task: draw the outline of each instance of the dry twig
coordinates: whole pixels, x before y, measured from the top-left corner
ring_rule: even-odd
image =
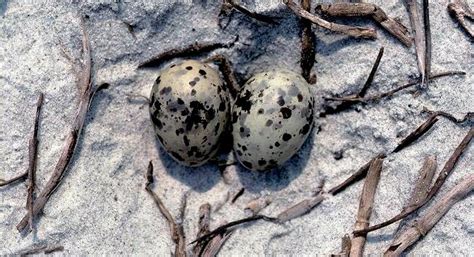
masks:
[[[350,253],[351,247],[351,238],[347,234],[343,236],[341,240],[341,252],[337,254],[332,254],[331,257],[348,257]]]
[[[412,43],[412,38],[409,36],[407,28],[402,24],[396,20],[389,17],[386,14],[381,8],[374,4],[366,3],[335,3],[331,4],[318,4],[315,9],[325,15],[334,16],[356,17],[367,16],[371,17],[384,28],[406,46],[410,47]]]
[[[146,178],[147,179],[145,187],[146,192],[150,194],[161,213],[166,220],[168,224],[170,229],[170,233],[172,240],[176,245],[175,252],[175,256],[180,257],[186,257],[185,244],[185,238],[183,229],[182,224],[178,224],[174,219],[169,211],[164,204],[161,199],[157,194],[153,192],[152,187],[154,182],[153,177],[153,165],[151,161],[150,161],[147,169]],[[180,219],[182,219],[184,215],[184,211],[186,204],[186,194],[183,198],[182,203],[180,210]]]
[[[412,31],[414,35],[414,40],[415,48],[417,59],[418,68],[422,82],[426,81],[425,80],[425,45],[423,44],[424,40],[424,32],[422,29],[421,20],[419,16],[419,11],[416,0],[405,0],[409,14]]]
[[[138,65],[138,68],[158,67],[163,63],[177,57],[186,57],[193,56],[201,54],[215,50],[221,48],[231,48],[238,39],[238,36],[234,41],[229,43],[197,43],[197,42],[182,48],[172,49],[166,51]]]
[[[453,2],[449,3],[447,8],[448,8],[449,13],[455,18],[456,18],[459,23],[469,36],[474,39],[474,29],[471,28],[467,23],[465,19],[465,17],[470,18],[468,19],[474,20],[474,13],[471,9],[467,4],[465,0],[454,0]]]
[[[396,93],[400,91],[414,86],[421,83],[421,76],[415,80],[409,82],[386,92],[381,93],[370,96],[362,97],[347,96],[343,97],[324,97],[325,100],[336,101],[340,101],[345,102],[343,101],[356,102],[364,102],[377,101],[383,99],[383,98],[392,96]],[[430,80],[437,79],[442,77],[459,75],[463,76],[467,74],[463,71],[448,71],[446,72],[442,72],[430,75]]]
[[[281,223],[288,221],[301,216],[308,213],[318,205],[326,198],[323,194],[319,194],[319,195],[306,199],[294,205],[280,213],[277,217],[278,222]]]
[[[236,10],[247,16],[248,16],[258,21],[264,22],[265,23],[274,25],[278,24],[277,19],[277,18],[254,12],[251,11],[237,3],[232,0],[223,0],[223,4],[222,5],[221,10],[218,16],[220,17],[225,14],[227,14],[233,10]],[[219,25],[220,27],[220,23],[219,21]]]
[[[197,234],[197,238],[198,238],[208,233],[209,233],[210,221],[210,217],[211,205],[208,203],[204,203],[206,204],[201,205],[199,209],[199,216],[198,227],[199,229]],[[193,254],[194,256],[198,256],[201,252],[204,246],[207,246],[202,244],[202,241],[201,243],[197,243],[193,248]]]
[[[358,230],[366,228],[369,226],[369,222],[374,202],[376,190],[379,182],[382,169],[383,159],[381,158],[376,158],[371,164],[369,168],[367,176],[365,180],[360,199],[359,207],[357,217],[355,224],[355,230]],[[366,240],[365,234],[360,236],[356,236],[352,238],[351,243],[350,256],[362,256]]]
[[[313,66],[315,62],[315,57],[316,53],[315,48],[315,35],[312,30],[312,26],[311,22],[306,19],[300,19],[301,37],[301,59],[300,64],[302,71],[302,75],[308,83],[313,84],[317,81],[315,75],[311,75],[311,71]],[[311,8],[311,0],[301,0],[301,6],[303,10],[310,12]]]
[[[431,47],[432,47],[431,38],[431,32],[429,14],[429,0],[423,0],[423,20],[424,26],[425,46],[424,65],[425,71],[424,69],[424,74],[431,74],[431,56],[432,52]],[[429,83],[430,78],[425,76],[424,86],[427,87]]]
[[[29,228],[31,232],[33,229],[33,210],[34,192],[35,186],[36,168],[37,152],[38,138],[37,140],[38,133],[39,117],[43,102],[43,93],[40,93],[37,100],[35,116],[34,124],[33,129],[32,136],[29,141],[29,156],[28,179],[28,186],[27,193],[28,191],[27,198],[26,207],[28,211],[29,221]]]
[[[461,200],[474,190],[474,174],[469,174],[462,178],[460,182],[455,185],[449,192],[434,205],[431,208],[427,209],[424,215],[417,219],[413,226],[402,233],[389,247],[384,254],[384,256],[400,256],[406,249],[428,233],[436,224],[453,206],[455,204]]]
[[[462,154],[467,148],[474,135],[474,128],[471,128],[445,164],[443,168],[439,174],[437,179],[434,184],[430,190],[428,195],[425,200],[418,204],[407,209],[402,210],[399,214],[392,218],[386,221],[376,225],[361,230],[357,230],[352,233],[356,236],[362,235],[375,230],[385,227],[406,217],[416,211],[430,201],[436,194],[440,189],[446,180],[448,176],[452,173],[454,168]]]
[[[393,152],[397,152],[403,149],[408,146],[419,138],[427,132],[438,120],[437,116],[435,115],[430,115],[430,117],[422,124],[401,141],[393,151]]]
[[[25,172],[17,176],[7,180],[3,179],[0,179],[0,187],[6,186],[14,183],[17,182],[24,180],[28,177],[28,172]]]
[[[306,11],[299,6],[295,4],[292,0],[283,0],[284,3],[297,15],[302,18],[310,21],[315,24],[319,26],[335,32],[339,32],[357,38],[361,38],[374,39],[376,38],[376,34],[375,30],[371,28],[357,27],[350,26],[339,24],[329,22],[319,17],[314,15],[307,11]]]
[[[240,86],[236,79],[232,66],[232,64],[224,55],[218,54],[206,59],[204,62],[217,62],[218,64],[219,69],[221,72],[223,76],[225,82],[231,94],[231,96],[235,98],[237,94],[240,90]]]
[[[77,85],[80,92],[80,100],[79,105],[72,127],[68,133],[65,146],[55,167],[52,175],[44,188],[38,196],[34,203],[33,210],[33,216],[38,215],[42,210],[52,194],[60,183],[74,152],[75,147],[82,130],[89,106],[91,102],[94,91],[92,90],[91,75],[92,62],[91,55],[90,44],[88,34],[84,26],[84,22],[81,17],[82,35],[82,44],[83,54],[82,71],[80,74],[76,74],[78,77],[78,81]],[[27,227],[29,223],[29,215],[25,215],[17,226],[17,230],[21,231]]]
[[[423,112],[425,112],[431,115],[440,116],[445,118],[455,123],[456,123],[460,124],[465,122],[474,118],[474,112],[469,112],[461,119],[455,118],[452,114],[442,111],[432,111],[425,107],[423,108]]]

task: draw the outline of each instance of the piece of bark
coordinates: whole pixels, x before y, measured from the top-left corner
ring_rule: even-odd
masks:
[[[368,171],[367,176],[365,180],[360,199],[359,207],[355,224],[354,229],[357,230],[363,229],[368,227],[371,214],[374,202],[376,190],[379,182],[382,169],[383,159],[381,158],[376,158],[371,164]],[[366,240],[365,234],[360,236],[355,236],[351,241],[351,247],[349,256],[362,256]]]
[[[272,201],[267,197],[260,197],[249,202],[245,208],[244,211],[247,217],[248,216],[253,216],[257,215],[260,211],[269,205]]]
[[[371,17],[391,34],[394,36],[407,47],[410,47],[412,43],[412,39],[408,33],[407,28],[402,24],[396,20],[389,17],[386,14],[381,8],[374,4],[366,3],[335,3],[331,4],[318,4],[315,9],[316,11],[321,13],[324,15],[334,16],[355,17],[359,17],[366,16]]]
[[[339,32],[355,38],[359,38],[376,39],[376,33],[374,29],[361,27],[356,27],[339,24],[329,22],[317,16],[310,13],[310,12],[306,11],[299,6],[295,4],[292,0],[282,0],[295,14],[304,19],[308,20],[317,25],[324,28],[335,32]]]
[[[316,52],[315,45],[315,35],[312,30],[312,23],[306,19],[301,19],[299,23],[300,23],[301,37],[301,53],[300,66],[302,70],[302,75],[308,83],[312,84],[316,83],[315,82],[316,77],[311,75],[311,71],[314,65],[315,61]],[[311,0],[301,0],[300,2],[303,10],[310,12],[311,8]]]
[[[209,233],[210,223],[210,218],[211,206],[209,203],[205,203],[200,206],[199,210],[198,231],[196,238],[197,237],[198,238],[208,233]],[[193,256],[199,256],[204,245],[200,243],[197,243],[193,248]]]
[[[234,45],[235,41],[228,43],[198,43],[196,42],[190,45],[186,46],[182,48],[170,49],[146,61],[145,61],[138,65],[138,68],[142,68],[157,67],[161,65],[161,64],[174,58],[183,57],[188,57],[195,56],[200,54],[207,53],[220,48],[228,48]]]
[[[416,0],[405,0],[405,1],[409,15],[412,31],[414,39],[415,48],[417,60],[418,68],[422,82],[424,82],[426,74],[425,73],[425,54],[424,35],[424,31],[422,28],[421,19],[419,13],[419,9]]]
[[[403,209],[399,214],[392,218],[384,222],[372,226],[365,229],[357,230],[352,233],[356,236],[366,234],[372,231],[374,231],[392,224],[406,217],[416,211],[430,201],[436,194],[440,189],[446,180],[449,175],[453,172],[454,168],[462,154],[467,148],[474,135],[474,128],[471,128],[461,142],[456,148],[448,160],[439,174],[434,184],[430,190],[425,200],[418,204],[407,209]]]
[[[465,0],[454,0],[453,2],[449,3],[447,8],[449,13],[458,21],[461,26],[465,31],[471,38],[474,38],[474,29],[472,29],[466,21],[465,18],[466,17],[472,20],[474,20],[474,13],[470,7],[467,4]]]
[[[385,251],[384,256],[399,256],[409,247],[426,235],[437,223],[453,206],[455,204],[461,200],[474,190],[474,174],[470,174],[463,177],[453,188],[431,207],[425,211],[423,215],[416,220],[413,226],[404,231],[397,239],[393,241],[389,248]]]
[[[29,141],[29,149],[28,154],[29,158],[28,175],[28,181],[27,196],[26,207],[28,211],[29,223],[29,228],[31,232],[33,229],[33,207],[34,197],[36,170],[37,156],[38,138],[38,134],[39,118],[43,102],[43,97],[44,99],[43,93],[40,93],[36,105],[36,109],[34,123],[32,132],[32,136]]]
[[[14,183],[19,182],[28,178],[28,172],[25,172],[17,176],[7,180],[3,179],[0,179],[0,187],[6,186]]]
[[[402,140],[396,147],[393,151],[394,153],[398,152],[411,144],[423,135],[438,121],[437,115],[430,115],[428,119]]]
[[[150,160],[147,170],[146,174],[146,178],[145,191],[152,197],[160,212],[163,216],[167,222],[170,230],[171,239],[175,244],[175,256],[180,257],[186,257],[186,253],[185,246],[186,246],[184,232],[182,225],[182,221],[184,217],[184,213],[186,205],[186,200],[187,194],[184,195],[181,203],[180,214],[180,223],[178,224],[172,216],[168,209],[166,207],[161,199],[152,189],[154,181],[153,176],[153,165]]]
[[[50,178],[43,189],[35,200],[33,208],[33,216],[38,215],[43,209],[49,199],[55,190],[59,185],[68,166],[72,158],[77,142],[82,130],[89,106],[91,102],[94,91],[92,88],[91,77],[92,62],[89,37],[84,25],[84,22],[81,18],[82,37],[83,60],[81,64],[82,72],[77,74],[78,78],[77,86],[80,92],[80,100],[77,112],[70,130],[67,134],[66,143]],[[25,215],[17,226],[18,231],[23,231],[29,224],[29,215]]]
[[[325,199],[325,195],[321,194],[304,200],[290,207],[282,212],[278,215],[277,214],[277,219],[279,223],[283,223],[306,214],[308,213]]]
[[[370,96],[362,97],[347,96],[341,97],[324,97],[325,100],[336,101],[362,102],[378,101],[384,98],[392,96],[396,93],[404,89],[412,87],[421,83],[421,76],[415,80],[404,84],[386,92],[381,93]],[[448,71],[444,72],[433,74],[429,77],[431,81],[432,80],[448,76],[453,76],[458,75],[463,76],[467,73],[463,71]]]
[[[404,209],[406,209],[412,206],[415,206],[425,200],[428,195],[429,190],[431,186],[432,181],[437,168],[437,163],[436,156],[427,156],[424,161],[423,165],[419,171],[419,173],[408,202],[405,204]],[[397,238],[402,229],[407,223],[409,217],[405,217],[400,223],[394,238]]]
[[[368,171],[371,164],[377,159],[385,158],[387,156],[384,154],[378,154],[377,156],[372,159],[360,168],[353,174],[348,178],[341,183],[335,186],[328,191],[328,193],[332,195],[336,195],[341,192],[354,183],[366,177]]]
[[[424,74],[431,74],[431,55],[432,49],[431,51],[432,46],[431,37],[431,29],[429,13],[429,0],[423,0],[423,19],[424,29],[425,45],[424,66],[425,70]],[[429,83],[430,78],[425,76],[425,81],[421,84],[426,87],[427,87]]]

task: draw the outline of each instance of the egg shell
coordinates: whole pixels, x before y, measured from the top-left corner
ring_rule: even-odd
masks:
[[[289,159],[297,152],[309,135],[313,125],[314,111],[314,99],[310,91],[308,83],[298,74],[285,70],[274,70],[266,72],[258,73],[248,80],[239,93],[232,109],[232,124],[233,146],[235,154],[242,165],[251,170],[267,170],[281,165]]]
[[[230,110],[229,94],[218,72],[207,64],[193,60],[187,60],[164,69],[153,85],[150,98],[150,113],[155,132],[162,146],[173,159],[186,166],[198,166],[203,164],[215,154],[219,145],[219,139],[229,120]]]

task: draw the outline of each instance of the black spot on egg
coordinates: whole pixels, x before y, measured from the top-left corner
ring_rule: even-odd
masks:
[[[190,141],[189,140],[187,136],[185,134],[183,137],[183,141],[185,145],[185,146],[189,146]]]
[[[155,81],[156,84],[160,84],[161,80],[161,78],[159,75]]]
[[[172,90],[172,88],[170,87],[165,87],[160,91],[160,95],[165,95],[169,94]]]
[[[288,107],[284,107],[280,109],[280,111],[282,114],[284,119],[287,119],[291,117],[292,113],[291,109],[287,108]]]
[[[283,96],[279,96],[277,102],[278,105],[282,106],[286,103],[285,102],[283,98]]]
[[[175,132],[178,137],[179,135],[184,133],[184,129],[182,128],[180,128],[175,131]]]
[[[154,106],[157,111],[160,111],[161,109],[161,103],[157,100],[158,101],[154,101]],[[154,94],[152,97],[154,98]]]
[[[282,137],[283,140],[286,141],[290,140],[292,137],[290,134],[286,133],[284,133]]]
[[[194,96],[196,94],[196,90],[192,89],[191,92],[191,96]]]
[[[245,111],[249,114],[252,104],[250,100],[252,93],[248,90],[246,90],[244,94],[239,96],[235,103],[236,106],[241,108],[243,110],[241,111]]]
[[[266,160],[262,159],[258,161],[258,164],[261,166],[267,165],[265,164],[267,163]]]
[[[186,108],[185,109],[181,111],[181,115],[184,116],[188,115],[189,114],[189,110],[190,109]]]
[[[180,97],[179,99],[178,97],[177,102],[179,105],[183,105],[184,103],[184,102]]]
[[[219,106],[219,111],[225,111],[226,107],[226,103],[223,101],[222,101]]]
[[[298,102],[302,102],[303,100],[303,96],[300,94],[298,94],[297,97],[298,98]]]
[[[175,152],[171,152],[170,154],[175,158],[180,161],[184,161],[184,158],[177,153]]]
[[[247,151],[247,147],[246,146],[242,146],[242,149],[244,152]]]
[[[263,114],[264,112],[264,110],[265,109],[261,108],[258,110],[258,114]]]
[[[214,133],[216,136],[219,130],[220,124],[220,123],[217,123],[214,129]]]
[[[188,66],[187,65],[186,70],[192,70],[192,66]]]
[[[267,120],[266,125],[268,127],[272,125],[273,123],[273,121],[271,120]]]
[[[306,126],[305,124],[301,130],[300,128],[299,134],[300,134],[304,135],[308,133],[310,128],[310,124],[306,124]]]
[[[157,118],[155,115],[151,115],[152,122],[153,122],[155,126],[156,124],[156,126],[160,131],[163,127],[163,126],[162,122],[158,119]]]
[[[244,155],[243,154],[242,151],[238,150],[235,152],[240,156]]]
[[[280,143],[279,142],[275,142],[275,146],[278,147],[280,146]]]
[[[243,161],[242,164],[247,167],[247,168],[252,169],[253,165],[249,162],[247,161]]]
[[[199,70],[199,74],[204,76],[205,75],[207,74],[206,71],[205,71],[201,69]]]
[[[192,80],[194,81],[190,81],[189,84],[192,88],[193,87],[196,85],[196,81]]]

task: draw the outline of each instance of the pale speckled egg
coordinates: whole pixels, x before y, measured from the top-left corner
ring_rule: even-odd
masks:
[[[278,166],[284,163],[298,151],[310,133],[313,125],[314,111],[314,99],[309,89],[309,85],[300,75],[290,71],[282,70],[274,70],[268,72],[258,73],[248,80],[234,102],[232,113],[232,124],[233,146],[235,154],[242,165],[251,170],[267,170]]]
[[[155,81],[151,93],[149,110],[156,134],[162,146],[173,159],[186,166],[198,166],[203,164],[215,154],[219,146],[219,139],[229,120],[230,110],[229,94],[218,72],[207,64],[193,60],[187,60],[164,69]]]

